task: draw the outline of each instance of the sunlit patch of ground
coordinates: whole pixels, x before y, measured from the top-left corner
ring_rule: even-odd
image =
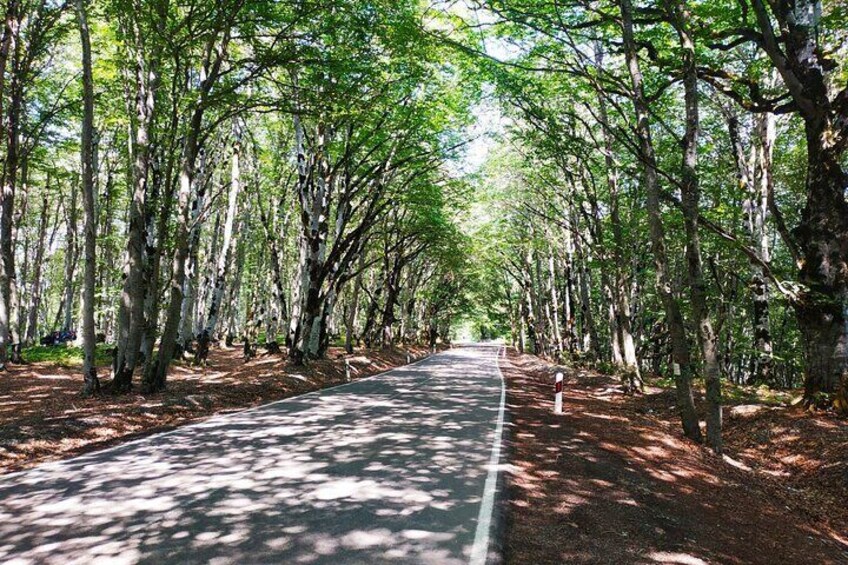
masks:
[[[622,394],[615,379],[584,370],[557,368],[531,356],[513,354],[503,365],[511,415],[508,433],[511,470],[508,476],[509,513],[505,542],[507,563],[848,563],[848,543],[845,539],[845,498],[848,439],[846,423],[824,415],[809,415],[770,401],[727,412],[725,460],[683,439],[677,421],[673,392],[657,384],[644,395],[630,398]],[[565,371],[565,415],[553,415],[554,372]],[[753,404],[751,396],[731,398],[730,404]]]
[[[52,355],[55,361],[36,361],[20,366],[12,365],[7,372],[0,374],[0,472],[20,470],[45,461],[59,459],[154,432],[171,428],[215,414],[254,406],[345,382],[345,356],[350,364],[352,379],[365,377],[404,364],[408,353],[415,359],[426,355],[427,349],[413,346],[406,349],[359,350],[347,357],[341,349],[331,347],[326,360],[311,362],[308,367],[290,367],[284,356],[262,354],[247,362],[243,360],[241,347],[212,349],[207,367],[194,367],[187,363],[176,365],[169,375],[167,392],[146,396],[135,393],[117,396],[108,393],[99,398],[85,399],[80,397],[82,374],[73,362],[76,353],[73,348],[58,347]],[[109,366],[99,367],[100,379],[108,379]],[[47,357],[39,348],[34,359]]]

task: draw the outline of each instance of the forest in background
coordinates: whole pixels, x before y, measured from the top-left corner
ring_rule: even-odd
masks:
[[[136,387],[147,393],[163,390],[171,361],[188,355],[203,363],[213,342],[242,343],[246,359],[256,354],[257,345],[300,364],[323,357],[330,343],[344,340],[346,348],[447,339],[465,273],[466,241],[455,225],[468,187],[447,165],[465,144],[460,134],[471,119],[468,109],[476,90],[442,44],[424,33],[426,15],[417,2],[98,1],[8,0],[0,52],[0,95],[3,130],[0,363],[21,363],[23,346],[74,340],[78,329],[85,346],[85,394],[99,393],[95,343],[113,344],[110,389],[122,393]]]
[[[490,211],[475,237],[488,267],[481,270],[482,305],[490,306],[479,322],[483,334],[508,333],[518,348],[553,358],[589,363],[621,375],[625,391],[639,392],[647,375],[673,378],[682,427],[686,436],[721,450],[722,382],[801,391],[796,401],[811,409],[827,408],[843,414],[848,410],[848,183],[845,154],[848,143],[848,14],[839,2],[743,0],[722,2],[662,1],[658,2],[513,0],[477,3],[481,9],[455,25],[487,46],[480,50],[467,43],[457,48],[474,53],[489,76],[506,121],[501,141],[478,176],[483,195],[475,206]],[[707,413],[699,416],[693,401],[693,381],[706,387]],[[706,436],[698,423],[706,418]]]
[[[172,360],[187,356],[201,363],[214,343],[240,344],[248,358],[260,347],[297,365],[321,358],[333,342],[346,346],[447,341],[460,323],[472,324],[481,338],[506,337],[522,350],[619,374],[626,392],[638,394],[648,374],[673,378],[683,432],[720,450],[723,382],[799,390],[798,401],[811,409],[848,411],[848,215],[845,149],[848,145],[848,16],[839,2],[751,0],[654,2],[517,0],[480,2],[228,0],[217,2],[154,0],[6,0],[0,59],[3,170],[0,212],[0,361],[13,364],[45,335],[78,331],[85,350],[85,393],[97,394],[105,373],[95,371],[96,342],[112,351],[111,391],[161,392]],[[471,172],[460,166],[483,108],[497,109],[486,163]],[[693,399],[693,387],[703,383],[707,395],[706,438]]]

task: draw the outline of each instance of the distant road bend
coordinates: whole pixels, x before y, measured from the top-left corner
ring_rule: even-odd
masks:
[[[453,349],[389,373],[234,414],[226,415],[102,451],[0,478],[0,562],[7,563],[369,563],[484,563],[488,551],[503,414],[503,381],[497,365],[497,346],[476,346]]]

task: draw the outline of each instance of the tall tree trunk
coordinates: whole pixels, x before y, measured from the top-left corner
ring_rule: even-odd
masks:
[[[591,303],[591,284],[589,270],[587,266],[588,257],[579,234],[574,234],[574,244],[575,256],[578,266],[580,307],[583,331],[583,344],[582,348],[592,362],[600,359],[599,346],[599,340]],[[573,225],[577,225],[576,213],[574,213],[571,221]]]
[[[301,325],[302,301],[302,292],[305,285],[306,242],[302,234],[299,233],[297,239],[298,256],[297,271],[292,287],[291,302],[291,312],[289,320],[289,327],[287,332],[286,343],[289,348],[289,356],[293,353],[296,345],[300,339]]]
[[[185,140],[179,183],[178,199],[180,214],[174,239],[174,250],[171,285],[165,325],[163,329],[155,371],[152,371],[149,380],[143,384],[147,392],[157,392],[165,389],[167,370],[173,357],[180,324],[180,314],[184,299],[183,292],[186,276],[186,265],[189,252],[189,245],[191,214],[191,197],[198,146],[198,138],[202,121],[202,111],[195,109]]]
[[[76,0],[77,16],[82,48],[83,115],[81,141],[81,173],[84,213],[85,217],[84,240],[84,253],[85,257],[82,324],[84,395],[99,394],[100,388],[95,361],[96,345],[94,311],[95,303],[96,266],[96,231],[97,217],[95,208],[94,159],[94,97],[90,37],[84,0]]]
[[[273,301],[280,306],[280,319],[290,325],[284,328],[286,331],[285,341],[287,346],[291,346],[289,330],[291,327],[291,320],[286,301],[286,291],[282,268],[280,248],[270,217],[261,202],[257,202],[260,214],[260,220],[262,224],[270,254]]]
[[[848,177],[843,167],[845,152],[848,146],[848,88],[833,89],[839,82],[833,74],[839,67],[825,63],[819,39],[822,13],[820,0],[798,0],[794,2],[767,2],[750,0],[762,38],[759,44],[771,60],[782,79],[804,123],[807,151],[806,202],[801,214],[801,224],[792,232],[801,255],[799,281],[802,286],[794,305],[804,346],[805,397],[808,405],[815,405],[819,392],[833,393],[834,407],[840,412],[848,413],[848,202],[845,195]],[[780,38],[776,35],[772,22],[773,18],[780,22]],[[831,91],[837,94],[831,99]]]
[[[322,292],[325,276],[325,264],[327,240],[329,233],[329,199],[328,194],[329,166],[324,155],[326,142],[326,127],[322,124],[318,125],[316,135],[316,156],[314,166],[310,167],[307,163],[305,143],[305,135],[300,117],[295,115],[295,126],[298,166],[299,171],[298,196],[300,202],[302,235],[304,244],[303,263],[301,269],[301,300],[303,301],[298,330],[298,339],[292,342],[289,355],[294,363],[302,363],[305,358],[318,358],[321,353],[321,338],[325,321],[323,317],[325,297]]]
[[[574,254],[572,234],[569,229],[564,232],[565,246],[565,255],[563,263],[563,277],[561,294],[563,302],[563,314],[565,329],[565,337],[564,335],[565,346],[570,355],[574,356],[577,339],[576,326],[575,304],[573,295],[574,281]]]
[[[219,252],[211,301],[205,331],[210,337],[215,335],[221,304],[226,286],[228,268],[232,258],[232,244],[233,230],[238,209],[238,200],[241,187],[240,159],[241,149],[240,131],[237,131],[233,149],[230,187],[228,197],[228,204],[223,231],[223,241]]]
[[[804,255],[800,279],[805,289],[795,306],[804,345],[805,369],[805,394],[810,405],[816,404],[818,392],[834,394],[834,405],[838,412],[848,413],[848,250],[848,205],[843,192],[848,184],[848,176],[843,171],[839,160],[832,150],[819,146],[827,132],[821,131],[807,133],[809,160],[807,185],[809,197],[803,212],[801,226],[794,231]]]
[[[207,44],[203,65],[203,79],[198,87],[197,97],[193,105],[185,136],[183,155],[180,174],[178,198],[179,206],[179,218],[174,239],[174,251],[170,294],[165,325],[162,334],[156,368],[149,382],[145,383],[145,388],[150,391],[160,391],[165,389],[167,371],[174,354],[179,327],[182,303],[186,261],[189,254],[189,237],[191,216],[190,203],[202,125],[209,93],[220,77],[222,64],[226,56],[230,38],[230,29],[225,24],[220,39],[217,43],[211,40]]]
[[[315,252],[308,236],[312,227],[312,219],[310,215],[310,161],[307,156],[305,134],[300,116],[295,114],[293,122],[294,128],[298,179],[297,186],[297,200],[300,206],[300,227],[298,238],[299,257],[298,266],[298,276],[295,280],[295,287],[292,299],[292,313],[287,340],[289,344],[289,357],[297,364],[303,363],[304,355],[302,345],[304,333],[309,331],[303,324],[304,304],[307,299],[310,282],[310,259]],[[314,235],[318,236],[317,228]]]
[[[528,295],[530,312],[532,312],[533,330],[534,352],[537,355],[545,355],[548,353],[545,335],[545,321],[543,316],[540,292],[540,288],[541,262],[537,253],[533,250],[529,250],[526,259],[526,266],[529,276]]]
[[[221,240],[223,236],[223,229],[220,210],[216,210],[211,237],[207,251],[205,255],[204,265],[199,272],[196,305],[194,324],[194,336],[200,336],[204,329],[208,320],[208,309],[214,289]]]
[[[639,63],[633,29],[633,10],[631,0],[619,0],[622,22],[624,51],[632,87],[632,100],[636,116],[636,133],[638,138],[644,185],[647,197],[646,202],[651,243],[657,279],[657,288],[665,311],[668,328],[672,344],[673,370],[676,384],[678,408],[680,413],[684,434],[691,439],[700,442],[702,437],[691,388],[692,371],[690,353],[680,307],[674,294],[673,282],[670,276],[665,245],[665,237],[660,200],[660,190],[656,167],[656,158],[650,130],[648,106],[644,91],[643,79]]]
[[[749,384],[774,384],[774,366],[769,307],[770,296],[766,273],[762,263],[770,263],[769,241],[766,226],[769,197],[772,191],[771,164],[775,131],[775,120],[772,113],[756,114],[754,132],[751,142],[751,156],[749,165],[739,129],[738,116],[726,110],[726,118],[737,171],[737,180],[746,193],[744,206],[747,217],[746,222],[751,247],[757,254],[759,261],[751,261],[751,287],[753,307],[752,319],[754,348],[756,355],[753,361],[753,369],[748,380]]]
[[[101,223],[98,231],[101,235],[100,240],[101,245],[98,255],[102,257],[103,268],[100,269],[100,275],[97,311],[99,318],[99,325],[108,343],[114,340],[114,325],[115,319],[114,312],[110,305],[111,304],[110,295],[112,291],[112,272],[114,261],[114,253],[112,241],[108,236],[112,234],[114,207],[113,203],[114,193],[114,176],[111,165],[107,165],[106,180],[100,203]]]
[[[403,266],[402,259],[396,258],[393,263],[387,259],[386,266],[387,275],[384,281],[384,293],[385,300],[381,317],[381,342],[384,347],[392,346],[395,337],[393,327],[397,320],[395,313],[396,308],[400,291],[399,284],[402,266]]]
[[[558,356],[561,357],[563,350],[561,327],[561,322],[559,314],[559,298],[557,284],[556,262],[554,257],[553,250],[549,246],[548,253],[548,267],[550,302],[552,313],[552,321],[554,341],[554,349]]]
[[[17,187],[19,160],[19,143],[20,115],[23,102],[23,86],[20,82],[19,64],[21,51],[21,43],[19,36],[20,16],[17,12],[17,2],[13,0],[7,8],[7,18],[3,41],[2,66],[7,66],[8,57],[12,57],[12,64],[8,111],[5,117],[0,111],[0,121],[4,121],[5,127],[6,152],[0,191],[0,371],[4,368],[9,356],[8,347],[12,345],[11,362],[20,362],[18,338],[15,334],[17,328],[13,318],[16,311],[17,295],[15,260],[15,236],[14,229],[15,195]],[[0,90],[0,97],[6,94]]]
[[[43,197],[40,215],[36,248],[34,262],[34,270],[32,278],[30,296],[30,302],[28,311],[25,338],[25,343],[31,345],[37,342],[38,336],[38,312],[41,306],[42,278],[45,252],[47,245],[46,241],[48,222],[48,199],[46,193]],[[49,179],[47,185],[49,187]]]
[[[189,350],[196,336],[195,327],[195,322],[199,309],[197,296],[200,276],[199,266],[201,225],[200,218],[205,205],[206,191],[206,181],[202,176],[206,174],[205,153],[200,156],[200,170],[192,175],[191,190],[194,196],[192,201],[187,240],[188,249],[184,269],[183,293],[180,312],[179,339],[184,350]]]
[[[618,168],[614,158],[613,135],[609,121],[606,98],[599,91],[598,95],[599,111],[599,118],[602,128],[604,144],[604,154],[610,203],[610,217],[612,233],[614,271],[615,279],[611,287],[611,310],[614,320],[613,326],[615,331],[613,342],[618,344],[620,355],[618,362],[626,392],[641,390],[643,386],[632,328],[631,309],[628,290],[627,263],[622,221],[620,213],[619,180]],[[600,69],[603,67],[603,51],[597,42],[596,53],[596,61]]]
[[[682,52],[685,116],[685,132],[683,140],[683,150],[681,176],[682,208],[687,241],[686,253],[692,312],[697,329],[702,358],[708,408],[706,441],[715,452],[722,452],[722,417],[720,371],[716,338],[710,317],[700,248],[699,227],[700,186],[697,169],[698,141],[700,130],[698,80],[695,47],[689,28],[689,13],[684,1],[680,0],[670,7],[670,14],[677,32]]]
[[[179,159],[174,151],[166,149],[176,147],[179,122],[179,110],[178,101],[174,100],[171,107],[170,122],[168,126],[168,145],[159,149],[153,161],[151,200],[153,204],[158,205],[158,218],[155,205],[148,206],[147,229],[147,259],[148,285],[146,291],[144,311],[145,326],[141,353],[144,359],[142,382],[143,392],[150,392],[149,383],[156,383],[156,372],[158,368],[158,361],[153,352],[159,327],[162,275],[162,263],[166,242],[168,238],[168,229],[174,205],[174,194],[178,179],[173,175]],[[162,171],[163,161],[165,165]]]
[[[362,270],[365,264],[365,255],[360,255],[358,273],[355,279],[347,311],[345,317],[345,349],[348,354],[353,353],[355,338],[355,331],[359,309],[359,305],[362,280]]]
[[[372,268],[369,278],[369,287],[373,289],[373,292],[369,292],[369,301],[362,332],[366,347],[370,348],[374,340],[373,331],[379,306],[379,299],[383,291],[383,284],[375,281],[382,281],[382,273],[379,278],[375,276],[375,272]]]
[[[226,302],[227,308],[227,329],[225,339],[225,343],[231,345],[237,334],[237,326],[240,309],[239,307],[244,266],[245,256],[245,243],[249,238],[249,234],[243,233],[247,226],[245,220],[246,213],[243,209],[237,225],[236,232],[241,235],[237,240],[235,258],[235,271],[233,275],[233,279],[229,289],[228,298]]]
[[[767,264],[771,262],[769,240],[766,222],[769,194],[773,193],[772,164],[773,151],[776,134],[775,116],[770,113],[764,113],[756,116],[755,138],[756,158],[756,168],[749,198],[749,230],[753,249],[757,251],[762,262]],[[772,338],[770,324],[770,295],[767,277],[762,266],[752,264],[751,286],[753,297],[753,316],[754,346],[756,353],[754,383],[774,384],[774,366]]]
[[[78,259],[78,245],[76,239],[76,231],[78,220],[77,191],[76,187],[72,183],[70,194],[70,202],[67,207],[66,217],[65,266],[64,297],[64,321],[62,327],[63,331],[71,331],[73,328],[73,316],[75,292],[74,291],[74,276]]]
[[[181,345],[184,350],[189,350],[195,338],[194,325],[194,321],[196,316],[197,302],[196,298],[199,274],[198,267],[198,254],[197,245],[192,252],[191,237],[189,236],[189,246],[190,250],[187,257],[185,269],[180,317],[179,338]]]
[[[8,349],[10,337],[10,303],[9,298],[11,286],[4,258],[7,254],[6,246],[11,244],[11,233],[7,233],[5,222],[7,215],[5,211],[7,194],[7,182],[5,177],[8,173],[4,166],[2,181],[2,192],[0,192],[0,240],[0,370],[5,370],[5,366],[8,359]],[[4,123],[4,102],[6,98],[5,85],[9,56],[16,48],[18,37],[18,0],[8,0],[4,17],[3,35],[0,41],[0,123]],[[4,135],[8,144],[11,140],[8,130]],[[7,145],[7,160],[10,147]],[[7,127],[11,128],[12,124],[8,123]]]
[[[25,156],[21,163],[20,196],[21,203],[15,215],[14,225],[15,241],[19,240],[17,234],[22,231],[24,220],[28,213],[29,199],[29,157]],[[22,348],[25,334],[26,312],[26,305],[18,292],[14,301],[16,324],[13,332],[18,352]],[[25,288],[29,273],[30,264],[29,260],[31,255],[30,250],[29,231],[24,229],[23,254],[23,260],[20,271],[19,285]]]
[[[143,49],[137,44],[134,48],[136,57],[134,109],[136,116],[132,142],[133,165],[132,170],[132,196],[130,201],[128,235],[126,253],[126,276],[121,294],[116,358],[113,367],[113,384],[116,392],[128,392],[132,386],[132,379],[139,357],[139,353],[144,331],[144,303],[146,287],[144,277],[145,255],[145,213],[147,202],[152,152],[151,141],[159,69],[145,61]]]

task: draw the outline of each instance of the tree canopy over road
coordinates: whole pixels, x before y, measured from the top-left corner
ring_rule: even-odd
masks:
[[[639,394],[647,374],[672,378],[684,435],[722,450],[722,389],[728,383],[798,390],[799,402],[809,408],[848,413],[848,15],[838,1],[547,0],[436,2],[413,0],[73,0],[4,0],[0,36],[0,362],[4,368],[25,362],[28,347],[77,340],[83,344],[82,388],[86,395],[164,392],[174,362],[204,364],[212,346],[238,344],[247,360],[261,348],[298,366],[324,358],[329,348],[447,342],[461,330],[477,338],[505,337],[521,350],[619,375],[625,392]],[[693,397],[702,382],[707,394],[705,437]],[[97,362],[108,347],[112,363]]]

